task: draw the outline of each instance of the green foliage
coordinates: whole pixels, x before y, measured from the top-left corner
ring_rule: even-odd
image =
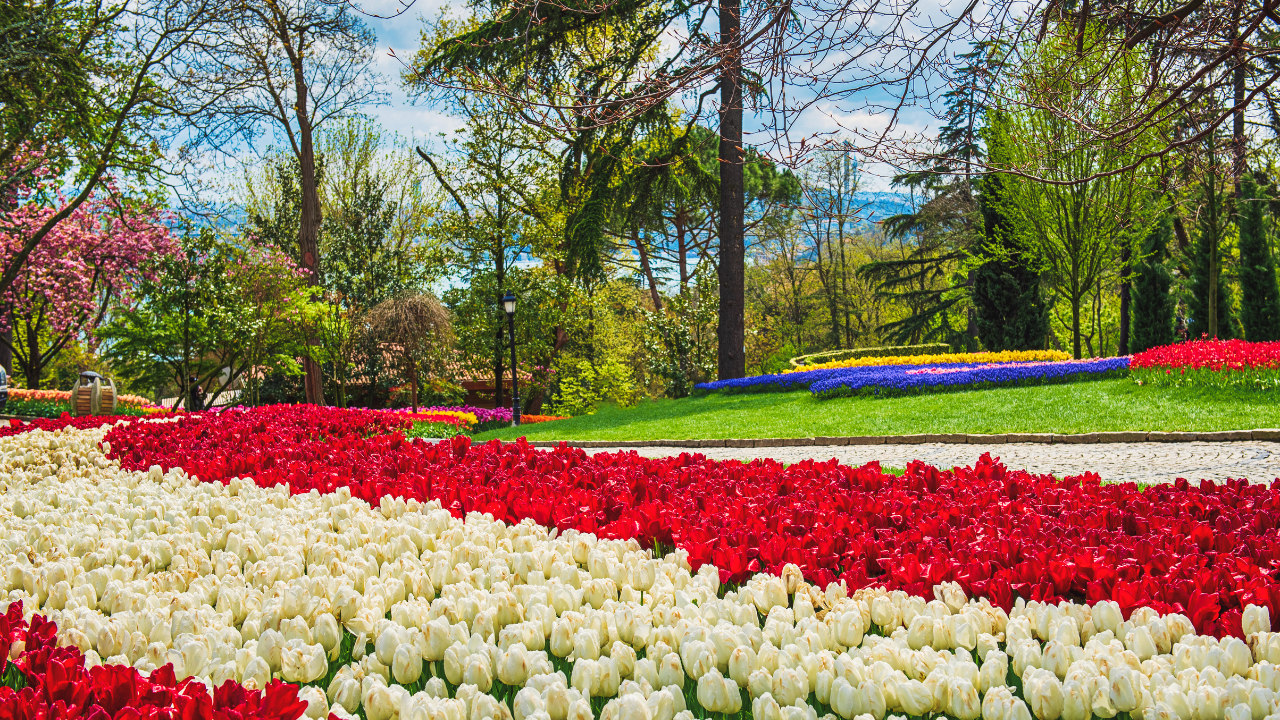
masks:
[[[406,438],[418,438],[437,439],[452,438],[464,432],[459,426],[446,422],[415,421],[410,429],[404,433]]]
[[[424,283],[423,269],[411,252],[413,248],[394,243],[389,233],[398,208],[386,199],[389,183],[382,178],[367,173],[357,179],[352,192],[336,215],[327,220],[324,228],[321,273],[326,288],[338,294],[344,306],[367,309],[395,295],[422,287]]]
[[[689,396],[696,384],[714,379],[717,370],[716,307],[716,278],[710,271],[697,274],[693,289],[669,299],[663,311],[645,313],[644,351],[648,371],[664,381],[663,394],[676,398]]]
[[[153,260],[132,293],[132,303],[120,307],[98,334],[104,343],[103,356],[136,386],[155,388],[157,393],[175,386],[179,395],[185,398],[190,375],[195,374],[202,386],[209,388],[208,399],[213,402],[252,367],[284,374],[300,373],[296,360],[304,345],[303,331],[315,310],[302,286],[304,282],[282,256],[262,248],[240,248],[218,238],[206,227],[197,234],[184,237],[178,254]]]
[[[499,301],[503,291],[509,290],[516,295],[518,304],[515,319],[517,361],[521,370],[532,373],[532,384],[521,387],[522,397],[527,400],[545,391],[552,378],[550,370],[555,354],[556,328],[566,323],[565,312],[559,301],[562,280],[543,268],[524,269],[510,268],[501,288],[491,272],[478,272],[472,275],[468,285],[450,288],[443,293],[442,300],[451,313],[458,351],[458,364],[484,377],[493,378],[495,366],[503,368],[503,378],[509,382],[510,370],[508,366],[510,351],[507,342],[509,323]]]
[[[1013,221],[1002,209],[1012,178],[1000,173],[993,173],[980,179],[985,259],[973,272],[972,290],[976,330],[984,348],[991,351],[1044,349],[1049,330],[1050,315],[1042,293],[1040,274],[1033,265],[1034,259],[1017,244]],[[996,111],[991,120],[991,131],[987,133],[990,156],[996,162],[1005,162],[1006,151],[1002,144],[1008,140],[1005,115]]]
[[[931,344],[886,346],[844,349],[806,355],[792,358],[789,364],[793,367],[800,367],[838,361],[871,357],[914,356],[952,353],[952,346],[945,343],[933,343]]]
[[[640,390],[634,382],[630,368],[615,360],[610,360],[596,366],[584,360],[572,367],[561,369],[555,402],[550,411],[554,414],[574,416],[594,414],[601,403],[608,402],[623,408],[632,407],[640,398]]]
[[[1050,317],[1041,292],[1038,274],[1021,263],[996,260],[988,260],[974,270],[973,283],[973,303],[975,310],[975,325],[983,346],[987,351],[1026,350],[1044,349],[1048,334]]]
[[[1175,340],[1175,322],[1176,300],[1170,292],[1174,278],[1165,263],[1169,256],[1169,248],[1174,235],[1171,215],[1166,211],[1146,236],[1141,247],[1140,259],[1135,266],[1131,300],[1131,324],[1130,351],[1136,353],[1158,346],[1171,343]],[[1162,201],[1161,197],[1152,201]]]
[[[1241,294],[1241,307],[1240,318],[1245,338],[1251,342],[1280,340],[1280,287],[1277,283],[1276,264],[1269,246],[1263,215],[1266,196],[1252,175],[1246,173],[1242,181],[1242,201],[1239,216],[1239,271]]]
[[[1223,272],[1223,247],[1230,230],[1230,217],[1227,211],[1225,179],[1211,173],[1201,182],[1199,200],[1200,206],[1196,237],[1188,252],[1191,298],[1188,309],[1189,336],[1197,337],[1203,334],[1221,339],[1240,337],[1239,321],[1234,312],[1234,294]]]
[[[1073,356],[1083,357],[1086,334],[1097,335],[1103,296],[1117,277],[1123,249],[1145,236],[1158,213],[1148,201],[1155,179],[1155,166],[1142,160],[1160,141],[1153,131],[1128,144],[1100,141],[1092,128],[1144,112],[1151,99],[1140,92],[1141,78],[1148,68],[1139,49],[1103,61],[1098,54],[1079,55],[1069,38],[1073,28],[1064,24],[1054,28],[1055,36],[1036,46],[1025,66],[1010,79],[1010,91],[1022,94],[1026,99],[1003,110],[1001,122],[991,124],[991,138],[1005,158],[995,166],[1033,174],[1035,178],[1009,176],[1000,193],[999,209],[1012,222],[1012,236],[1006,250],[988,247],[987,251],[1000,259],[1034,266],[1070,315],[1058,318],[1069,334]],[[1109,31],[1099,26],[1086,28],[1087,43]],[[1046,107],[1071,109],[1051,113]]]

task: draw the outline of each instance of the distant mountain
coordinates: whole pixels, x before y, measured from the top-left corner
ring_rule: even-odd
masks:
[[[913,212],[915,208],[912,196],[904,193],[884,192],[859,192],[854,195],[855,202],[862,208],[860,224],[870,225],[879,223],[892,216],[905,213]]]

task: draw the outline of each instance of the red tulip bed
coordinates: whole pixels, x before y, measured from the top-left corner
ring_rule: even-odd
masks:
[[[1240,635],[1242,608],[1250,602],[1280,613],[1280,481],[1268,486],[1244,482],[1160,485],[1141,491],[1133,484],[1104,484],[1093,474],[1063,479],[1011,470],[985,455],[972,467],[945,471],[915,461],[900,478],[882,472],[875,462],[859,469],[831,462],[713,461],[695,454],[653,460],[631,453],[589,455],[578,449],[537,450],[522,442],[473,445],[465,436],[438,443],[404,439],[387,415],[302,406],[278,406],[217,415],[188,416],[169,423],[134,423],[115,428],[105,437],[125,469],[181,467],[206,482],[251,476],[263,488],[287,483],[292,493],[331,492],[343,486],[375,506],[383,496],[438,500],[457,517],[476,510],[509,522],[531,517],[537,523],[687,550],[692,567],[714,562],[725,582],[740,583],[758,571],[778,572],[792,562],[817,586],[843,580],[852,589],[877,584],[926,596],[937,583],[955,581],[965,590],[1008,609],[1017,595],[1030,600],[1115,600],[1126,615],[1139,606],[1186,614],[1202,634]]]
[[[1234,387],[1260,389],[1273,389],[1280,386],[1280,342],[1249,342],[1238,340],[1201,340],[1156,347],[1132,356],[1130,364],[1131,376],[1141,384],[1161,386]]]

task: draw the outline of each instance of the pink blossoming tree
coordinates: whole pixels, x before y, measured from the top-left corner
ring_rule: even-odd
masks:
[[[176,245],[165,222],[165,213],[151,204],[123,200],[109,183],[103,192],[74,208],[30,253],[11,286],[0,299],[0,335],[0,343],[8,347],[29,388],[38,388],[44,371],[64,349],[78,340],[93,344],[95,331],[112,303],[137,276],[145,260],[175,252]],[[52,202],[41,202],[41,194],[34,188],[25,193],[24,202],[8,214],[4,226],[0,228],[0,264],[7,263],[23,251],[31,234],[45,228],[50,218],[64,211],[68,201],[54,192]]]

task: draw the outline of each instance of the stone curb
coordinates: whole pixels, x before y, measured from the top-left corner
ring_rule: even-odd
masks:
[[[631,448],[654,447],[703,448],[744,448],[937,443],[946,444],[995,444],[1018,443],[1071,444],[1161,442],[1194,442],[1280,441],[1280,429],[1256,429],[1252,430],[1205,432],[1128,431],[1122,432],[1097,432],[1078,434],[1014,433],[989,435],[956,433],[872,436],[736,439],[627,441],[563,441],[569,447],[588,448]],[[536,447],[557,447],[562,441],[531,441],[530,445]]]

